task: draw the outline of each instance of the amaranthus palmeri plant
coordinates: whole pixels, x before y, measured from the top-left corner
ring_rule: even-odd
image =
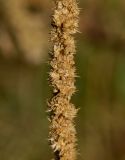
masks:
[[[74,36],[73,35],[77,32],[78,24],[79,9],[78,8],[77,1],[75,0],[54,0],[55,4],[54,13],[52,17],[52,23],[51,21],[52,27],[51,34],[52,50],[50,54],[51,56],[50,64],[51,66],[51,70],[49,74],[49,79],[51,87],[52,85],[53,91],[53,96],[48,103],[48,109],[50,113],[50,118],[49,116],[50,121],[49,140],[53,151],[55,156],[55,160],[76,160],[77,155],[76,148],[76,131],[74,125],[74,117],[76,116],[77,110],[74,105],[69,101],[71,101],[71,97],[74,93],[76,91],[75,82],[76,73],[75,69],[74,54],[76,53]]]

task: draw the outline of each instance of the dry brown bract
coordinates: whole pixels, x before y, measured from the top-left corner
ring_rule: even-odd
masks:
[[[76,52],[75,47],[75,43],[73,35],[77,32],[78,24],[78,19],[79,11],[76,0],[55,0],[55,9],[54,14],[52,17],[52,23],[51,40],[53,48],[52,51],[51,56],[52,58],[50,62],[51,67],[50,76],[50,83],[53,88],[53,97],[50,101],[48,105],[49,106],[50,118],[50,129],[49,138],[51,145],[52,148],[55,154],[55,159],[58,160],[76,160],[76,131],[74,125],[74,117],[76,116],[77,110],[74,105],[70,102],[71,97],[75,91],[76,89],[75,85],[74,84],[76,75],[75,71],[74,60],[74,55]]]

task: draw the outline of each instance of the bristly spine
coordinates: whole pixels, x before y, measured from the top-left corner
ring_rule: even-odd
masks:
[[[76,72],[74,59],[74,55],[76,52],[75,42],[74,37],[73,35],[77,32],[78,28],[79,12],[78,6],[76,0],[54,0],[55,4],[54,15],[53,13],[51,25],[52,25],[51,33],[51,37],[52,47],[50,64],[51,68],[49,75],[50,86],[51,85],[53,89],[53,96],[48,103],[48,109],[50,113],[50,118],[49,116],[50,121],[49,140],[53,151],[55,155],[55,160],[76,160],[77,155],[76,146],[77,143],[76,132],[74,124],[74,118],[77,114],[77,110],[74,105],[70,102],[72,96],[75,92],[76,91],[75,82]]]

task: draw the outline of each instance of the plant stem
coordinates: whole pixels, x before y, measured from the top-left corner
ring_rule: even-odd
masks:
[[[74,105],[70,102],[72,96],[76,90],[75,84],[75,78],[76,76],[75,69],[74,54],[76,53],[74,36],[73,35],[77,32],[79,11],[76,0],[55,0],[55,7],[54,14],[52,17],[52,27],[51,34],[52,50],[50,63],[51,67],[51,70],[49,74],[50,85],[53,87],[53,96],[51,99],[48,104],[50,115],[50,127],[49,138],[52,149],[55,155],[55,160],[76,160],[77,155],[76,148],[76,131],[74,125],[74,117],[76,116],[77,110]]]

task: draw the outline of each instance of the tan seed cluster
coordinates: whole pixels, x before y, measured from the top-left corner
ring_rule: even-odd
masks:
[[[74,105],[70,102],[72,96],[76,90],[75,84],[75,79],[76,75],[75,70],[74,54],[76,53],[74,37],[73,36],[77,31],[78,25],[78,21],[79,11],[76,0],[55,0],[55,7],[54,14],[52,17],[52,23],[51,40],[53,48],[52,50],[51,57],[52,57],[50,63],[51,67],[50,76],[50,83],[53,88],[53,96],[51,99],[48,104],[49,108],[50,116],[50,129],[49,138],[51,145],[52,148],[55,154],[55,160],[76,160],[76,131],[74,125],[74,117],[76,116],[77,110]]]

